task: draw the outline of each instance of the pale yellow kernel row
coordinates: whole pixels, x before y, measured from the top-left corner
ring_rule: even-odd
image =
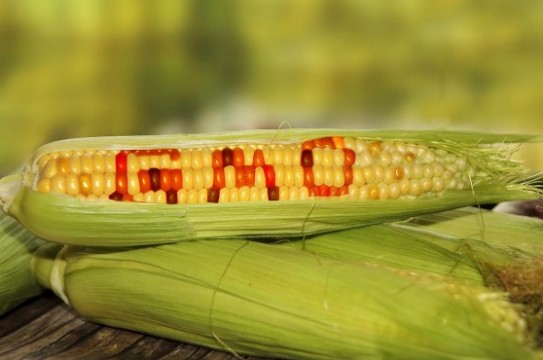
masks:
[[[292,166],[299,165],[301,160],[301,145],[275,146],[270,146],[266,145],[258,148],[262,150],[266,163],[270,165],[275,165]],[[249,165],[252,164],[253,157],[254,151],[250,154],[250,158],[246,159],[245,165]]]
[[[52,155],[44,156],[42,161],[38,162],[40,178],[52,178],[57,175],[62,175],[88,173],[88,174],[96,172],[115,172],[116,168],[115,161],[115,153],[101,151],[92,153],[86,152],[80,155],[78,154],[72,154],[68,156],[60,155],[57,153]]]
[[[345,137],[344,142],[345,148],[351,149],[357,153],[356,157],[355,166],[360,167],[379,165],[385,166],[406,164],[425,165],[425,164],[432,165],[438,164],[442,167],[454,173],[468,169],[468,164],[465,157],[459,156],[449,153],[442,149],[433,149],[423,145],[409,144],[397,142],[379,142]],[[314,149],[315,163],[320,164],[323,154],[332,152],[334,150],[326,149]]]
[[[344,151],[341,149],[316,148],[315,148],[312,151],[314,165],[331,166],[344,166]]]
[[[466,188],[466,185],[455,181],[450,182],[446,184],[443,179],[435,177],[431,179],[413,180],[404,179],[398,182],[389,184],[384,182],[364,185],[360,186],[353,183],[348,187],[349,191],[349,195],[351,199],[360,200],[372,200],[395,199],[409,197],[418,197],[424,194],[432,192],[437,193],[444,191],[446,189],[454,189],[461,190]]]
[[[41,192],[54,192],[62,194],[75,195],[81,194],[85,195],[92,194],[98,196],[103,194],[108,195],[115,191],[115,174],[110,172],[106,173],[96,172],[87,175],[86,173],[78,175],[74,174],[62,175],[58,174],[50,178],[44,178],[40,179],[37,185],[37,190]]]
[[[243,187],[230,189],[226,188],[221,188],[219,195],[219,203],[235,202],[244,201],[259,201],[268,200],[268,191],[266,188],[260,189],[255,187],[241,186]]]
[[[312,169],[314,178],[314,185],[318,186],[322,185],[340,187],[344,185],[344,169],[339,167],[325,167],[318,165],[314,165]]]

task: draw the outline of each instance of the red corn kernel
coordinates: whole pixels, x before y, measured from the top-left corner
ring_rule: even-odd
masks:
[[[334,142],[334,145],[336,149],[344,149],[344,141],[343,137],[332,137],[332,141]]]
[[[302,150],[313,150],[311,149],[315,148],[315,144],[314,140],[307,140],[309,141],[304,141],[301,146]]]
[[[235,168],[235,179],[236,187],[239,188],[246,185],[245,182],[245,177],[244,168],[242,167],[240,168]]]
[[[213,186],[214,188],[219,189],[223,188],[225,185],[225,179],[224,168],[216,168],[215,170],[214,168]]]
[[[271,187],[275,186],[275,171],[272,165],[264,165],[263,168],[266,180],[266,187]]]
[[[234,148],[233,151],[233,164],[236,169],[241,168],[244,166],[244,154],[242,149],[240,148]]]
[[[151,188],[153,191],[157,191],[161,189],[160,184],[160,170],[157,168],[152,168],[148,170],[148,171],[150,178],[150,182]]]
[[[353,171],[351,167],[345,167],[344,170],[344,185],[347,186],[351,185],[353,180]]]
[[[303,150],[301,156],[301,166],[305,168],[308,167],[308,168],[313,166],[313,154],[311,150]]]
[[[214,150],[212,153],[212,166],[214,169],[218,168],[222,168],[224,167],[223,162],[222,152],[219,150]]]
[[[141,193],[145,193],[151,190],[151,181],[148,170],[140,170],[138,173],[138,179],[140,187],[140,191]]]
[[[312,168],[308,167],[305,167],[303,168],[304,172],[304,186],[310,189],[314,187],[314,177],[313,173]]]
[[[116,191],[109,195],[109,199],[116,201],[122,201],[123,196],[124,195]]]
[[[279,200],[279,198],[280,192],[278,187],[274,186],[267,188],[268,196],[268,200],[273,201]]]
[[[160,172],[160,187],[163,191],[167,192],[172,189],[171,188],[171,179],[170,170],[168,169],[161,169]]]
[[[170,169],[171,182],[171,186],[172,190],[178,191],[178,190],[182,189],[183,185],[183,181],[182,172],[180,169],[172,169],[171,171]]]
[[[332,138],[330,137],[324,137],[322,138],[314,139],[315,147],[320,148],[324,148],[335,149],[335,146]]]
[[[209,188],[207,192],[207,202],[214,203],[218,203],[219,200],[220,190],[216,188]]]
[[[260,149],[256,149],[253,155],[253,164],[251,164],[255,167],[261,167],[265,165],[265,161],[263,153],[264,152]]]
[[[315,186],[311,186],[313,187],[309,188],[309,197],[313,197],[317,196],[317,187]]]
[[[128,181],[126,173],[117,173],[116,176],[116,191],[121,194],[127,194]]]
[[[243,170],[245,180],[245,185],[250,187],[254,186],[255,178],[255,167],[253,166],[245,166]]]
[[[167,204],[177,204],[178,202],[178,198],[177,191],[173,190],[170,190],[166,192],[166,200]]]
[[[126,173],[127,171],[127,160],[128,152],[126,151],[120,151],[116,156],[116,172],[119,173]]]
[[[356,157],[355,152],[351,149],[344,149],[344,164],[346,167],[351,166],[355,163],[355,159]]]
[[[181,155],[180,151],[176,149],[171,149],[168,151],[170,155],[170,159],[173,161],[178,160],[180,159]]]
[[[224,148],[222,151],[223,164],[224,166],[225,167],[233,164],[233,150],[229,148]]]
[[[317,195],[320,196],[325,197],[329,197],[331,193],[331,188],[325,185],[321,185],[317,187]]]
[[[330,195],[331,197],[335,197],[340,196],[340,188],[334,187],[330,187]]]
[[[347,195],[349,194],[349,191],[348,186],[345,185],[340,188],[340,196]]]
[[[121,200],[124,201],[132,202],[133,200],[133,199],[132,195],[127,194],[123,194]]]

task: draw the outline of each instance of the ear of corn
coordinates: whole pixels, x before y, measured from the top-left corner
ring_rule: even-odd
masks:
[[[515,308],[509,304],[503,294],[400,271],[390,271],[377,266],[331,259],[284,246],[232,239],[212,241],[192,241],[135,249],[93,250],[89,248],[67,248],[60,256],[50,249],[37,252],[33,265],[40,281],[46,286],[55,288],[82,315],[97,322],[242,354],[288,358],[326,359],[335,358],[410,358],[425,359],[490,358],[494,359],[533,358],[534,354],[528,350],[524,321]]]
[[[543,267],[543,222],[539,219],[500,213],[468,207],[445,212],[417,217],[401,223],[385,224],[317,236],[304,242],[289,242],[294,246],[301,246],[307,250],[320,255],[327,255],[339,260],[364,261],[420,273],[440,274],[474,284],[481,284],[506,291],[511,302],[522,305],[530,333],[534,334],[539,348],[543,343],[541,337],[543,329],[543,289],[542,285]]]
[[[389,224],[380,224],[359,228],[351,229],[309,237],[304,240],[285,240],[284,244],[319,255],[342,261],[358,261],[375,263],[381,266],[397,268],[406,271],[412,271],[451,277],[466,282],[480,285],[484,284],[484,278],[480,271],[479,265],[469,250],[461,251],[463,243],[459,241],[448,239],[447,244],[443,244],[434,238],[429,239],[420,236],[415,232],[406,231],[402,228],[398,229]],[[451,241],[454,245],[449,244]]]
[[[39,294],[42,289],[33,278],[30,271],[30,260],[33,252],[41,242],[14,220],[0,210],[0,315],[1,315],[28,299]]]
[[[94,246],[140,245],[193,239],[244,235],[257,236],[300,236],[407,218],[416,215],[474,204],[536,197],[536,191],[526,183],[526,175],[518,164],[509,159],[513,149],[504,142],[535,141],[536,137],[437,132],[316,130],[280,130],[205,135],[154,137],[78,139],[49,144],[39,149],[23,172],[0,181],[0,199],[5,209],[40,237],[60,243]]]
[[[415,217],[407,221],[376,225],[307,237],[305,241],[284,239],[280,241],[316,254],[328,256],[340,260],[362,260],[405,270],[450,276],[465,281],[482,284],[490,280],[484,270],[485,265],[505,269],[520,263],[527,264],[531,261],[539,261],[543,250],[543,222],[538,219],[494,212],[473,207],[463,208]]]
[[[426,215],[414,218],[408,221],[396,223],[390,226],[418,237],[426,239],[449,249],[462,252],[462,247],[469,246],[472,250],[487,251],[483,248],[488,245],[503,252],[521,259],[528,259],[543,254],[543,222],[539,219],[478,209],[474,207],[466,207],[445,212]]]

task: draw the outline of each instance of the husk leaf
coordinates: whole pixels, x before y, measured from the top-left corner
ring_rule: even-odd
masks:
[[[30,269],[30,261],[33,252],[42,242],[24,228],[13,219],[0,210],[0,315],[4,314],[26,300],[39,294],[43,290],[32,277]]]

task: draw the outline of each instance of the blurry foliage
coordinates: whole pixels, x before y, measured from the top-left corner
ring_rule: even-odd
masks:
[[[39,144],[55,139],[77,136],[150,133],[168,123],[175,123],[178,131],[210,131],[258,126],[277,126],[283,120],[290,120],[292,126],[409,127],[465,127],[483,129],[543,132],[541,121],[543,113],[543,33],[540,29],[543,16],[543,1],[488,0],[475,2],[464,0],[418,1],[300,0],[177,1],[87,0],[3,0],[0,6],[0,174],[12,169]]]

